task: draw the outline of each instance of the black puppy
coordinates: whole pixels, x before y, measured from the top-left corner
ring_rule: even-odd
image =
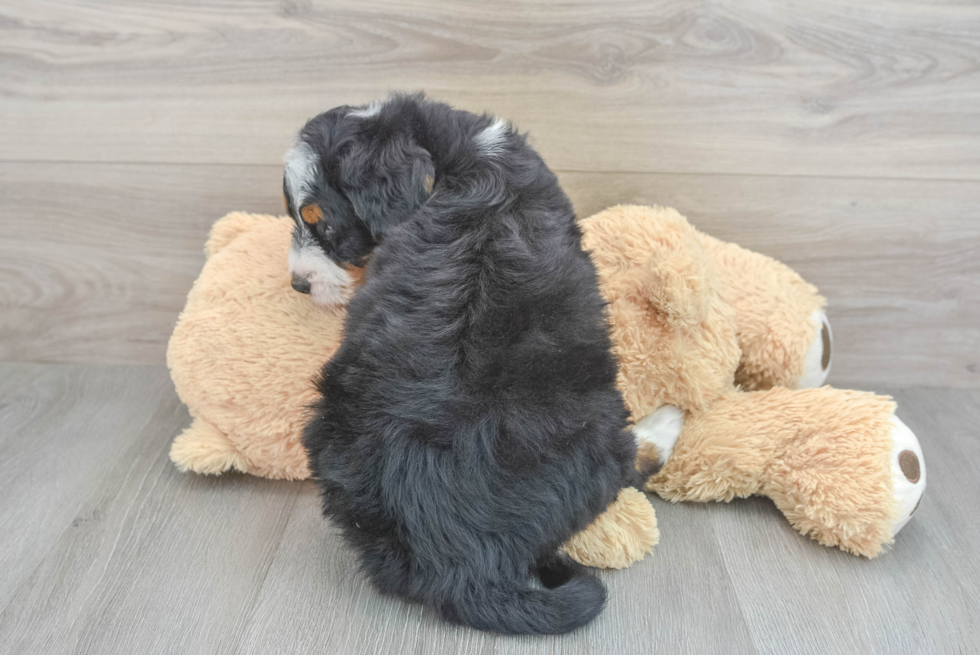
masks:
[[[504,633],[564,633],[588,622],[602,610],[606,591],[596,576],[558,553],[563,542],[587,525],[613,501],[622,487],[639,482],[634,466],[636,448],[616,381],[616,368],[594,266],[582,248],[571,204],[540,157],[509,124],[411,96],[394,96],[383,103],[334,109],[307,122],[287,157],[284,186],[288,209],[296,222],[290,261],[294,286],[325,305],[349,298],[354,268],[368,264],[364,283],[351,298],[342,346],[325,366],[317,386],[322,396],[303,435],[313,471],[321,486],[325,510],[360,554],[364,568],[380,590],[429,605],[450,621]]]

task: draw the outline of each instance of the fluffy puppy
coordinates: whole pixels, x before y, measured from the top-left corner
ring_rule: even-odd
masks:
[[[637,483],[634,436],[627,428],[627,412],[615,384],[617,371],[594,267],[581,243],[571,204],[540,157],[508,123],[411,96],[396,96],[364,108],[339,107],[308,121],[286,159],[284,186],[288,209],[296,223],[290,262],[295,287],[325,305],[349,299],[358,267],[367,266],[364,282],[350,300],[344,342],[323,370],[317,386],[322,396],[303,435],[312,470],[321,487],[325,510],[361,557],[363,568],[380,590],[429,605],[450,621],[502,633],[563,633],[591,621],[603,608],[606,589],[593,573],[558,554],[560,545],[604,511],[623,486]]]

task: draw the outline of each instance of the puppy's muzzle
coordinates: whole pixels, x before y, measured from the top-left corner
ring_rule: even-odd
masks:
[[[307,278],[294,275],[291,278],[291,286],[296,291],[305,294],[311,294],[311,283]]]

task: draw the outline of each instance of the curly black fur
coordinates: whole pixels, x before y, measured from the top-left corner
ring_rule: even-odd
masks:
[[[303,436],[312,469],[321,486],[325,510],[360,554],[367,573],[380,590],[429,605],[449,620],[482,629],[510,633],[562,633],[591,621],[605,605],[605,587],[589,570],[558,554],[561,544],[603,512],[623,486],[637,483],[634,436],[627,427],[627,412],[615,385],[617,372],[594,267],[582,246],[571,204],[537,153],[508,125],[413,96],[397,96],[370,110],[342,107],[312,119],[299,135],[316,153],[318,174],[305,200],[319,203],[324,217],[316,228],[318,245],[337,263],[358,263],[370,256],[365,283],[350,301],[343,344],[323,370],[317,389],[323,395]]]

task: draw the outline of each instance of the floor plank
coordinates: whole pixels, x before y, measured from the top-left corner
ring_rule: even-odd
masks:
[[[4,363],[0,365],[0,499],[0,579],[0,609],[65,532],[94,518],[80,511],[87,496],[95,491],[105,475],[121,462],[124,468],[131,466],[127,453],[133,447],[140,448],[147,433],[163,433],[164,440],[170,436],[173,416],[187,416],[176,397],[166,372],[159,367],[103,368],[56,367]]]
[[[239,652],[268,653],[287,643],[295,651],[307,651],[329,642],[339,653],[362,654],[393,652],[473,653],[541,652],[614,654],[667,652],[677,644],[685,644],[685,650],[701,653],[756,653],[746,622],[735,599],[737,594],[724,568],[717,541],[701,507],[687,508],[656,501],[659,522],[671,525],[671,538],[658,546],[653,555],[626,571],[601,573],[609,591],[608,607],[592,624],[573,634],[547,640],[490,635],[443,623],[431,611],[377,594],[357,570],[353,554],[341,543],[338,532],[319,518],[319,503],[313,484],[306,484],[239,647]],[[704,616],[711,615],[713,628],[705,631]],[[378,626],[367,631],[359,626]]]
[[[426,609],[379,595],[367,584],[335,529],[321,517],[314,483],[272,482],[244,476],[210,478],[179,474],[167,460],[167,444],[187,421],[160,367],[82,367],[3,363],[0,367],[0,448],[4,448],[5,474],[34,470],[30,495],[5,488],[0,540],[1,570],[16,569],[0,589],[0,642],[8,653],[90,652],[109,653],[156,652],[260,653],[323,650],[356,654],[373,652],[612,654],[689,651],[706,653],[971,652],[980,648],[980,632],[973,619],[980,610],[980,566],[973,555],[980,536],[980,509],[968,500],[980,494],[974,464],[980,456],[980,390],[908,389],[895,391],[900,416],[920,435],[929,473],[929,488],[915,516],[888,553],[869,561],[819,546],[795,533],[766,498],[723,504],[670,504],[653,497],[662,539],[652,556],[625,571],[602,573],[611,595],[608,606],[595,622],[571,635],[542,639],[500,637],[445,624]],[[30,512],[35,497],[44,509]]]
[[[392,0],[366,5],[356,0],[308,1],[251,0],[233,3],[170,1],[122,7],[107,0],[19,0],[5,3],[0,22],[0,151],[7,160],[234,163],[276,164],[303,120],[337,104],[364,102],[393,89],[421,89],[471,110],[490,109],[531,132],[550,165],[561,170],[864,176],[980,180],[980,11],[973,3],[888,1],[862,4],[838,0],[791,4],[752,0],[735,3],[705,3],[694,0],[530,2],[525,1],[440,3]]]
[[[123,431],[133,444],[113,468],[101,471],[90,464],[78,467],[96,487],[83,504],[76,502],[64,509],[77,515],[67,528],[42,519],[29,523],[36,532],[38,524],[62,530],[60,537],[10,599],[0,617],[0,639],[7,652],[42,653],[227,652],[242,626],[238,625],[259,592],[300,486],[235,475],[217,479],[179,474],[168,459],[169,442],[187,421],[186,410],[171,411],[153,416],[146,430]],[[156,389],[133,402],[138,409],[158,395],[179,408],[173,389]],[[88,402],[91,407],[110,415],[116,411],[111,403]],[[36,491],[58,488],[57,479],[36,483]],[[67,438],[54,433],[48,437],[61,446]],[[126,380],[127,367],[117,367],[120,383]],[[167,380],[165,369],[157,368],[154,378]],[[40,463],[52,464],[51,455]]]
[[[797,269],[829,298],[836,343],[831,383],[840,386],[896,385],[980,386],[980,182],[895,181],[818,178],[558,172],[563,183],[582,217],[617,203],[666,204],[679,208],[700,230],[776,257]],[[205,166],[0,163],[0,360],[95,363],[162,363],[168,337],[192,282],[203,263],[202,246],[211,222],[230,210],[279,213],[281,169],[277,166]],[[39,232],[36,199],[46,194],[46,211],[59,218],[59,228]]]

